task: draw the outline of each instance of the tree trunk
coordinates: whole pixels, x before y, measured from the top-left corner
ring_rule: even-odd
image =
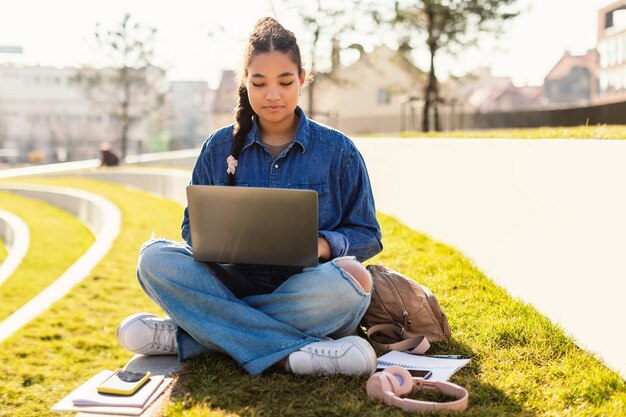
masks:
[[[309,83],[308,88],[308,109],[307,113],[309,118],[313,118],[314,116],[314,88],[315,80],[313,80]]]
[[[433,44],[430,47],[431,52],[430,59],[430,68],[427,85],[425,89],[422,128],[423,132],[430,132],[430,120],[429,116],[431,107],[434,107],[434,118],[435,128],[437,131],[439,127],[438,110],[437,106],[438,102],[438,90],[437,83],[438,83],[435,72],[434,59],[436,48]]]
[[[127,156],[128,141],[129,123],[128,116],[126,115],[122,116],[122,120],[121,143],[121,150],[122,160],[125,160],[126,154]]]
[[[129,70],[127,66],[121,69],[122,74],[123,96],[121,107],[121,121],[122,125],[121,138],[121,151],[122,161],[124,161],[127,155],[128,143],[128,133],[130,129],[130,111],[129,107],[130,99],[130,78],[128,72]]]
[[[434,120],[435,130],[440,131],[438,107],[439,98],[438,91],[438,81],[436,75],[434,63],[439,41],[436,34],[434,33],[435,29],[434,25],[435,11],[434,9],[435,5],[428,2],[425,6],[427,34],[428,34],[427,43],[430,55],[430,66],[427,86],[425,90],[422,128],[423,132],[430,132],[430,111],[431,105],[434,109],[433,116]]]
[[[429,132],[430,128],[429,127],[429,118],[430,104],[429,93],[430,89],[430,85],[427,85],[427,86],[424,91],[424,101],[422,119],[422,132]]]
[[[314,33],[314,40],[312,45],[311,62],[311,66],[309,78],[311,80],[308,86],[308,118],[314,118],[315,114],[314,91],[315,87],[316,65],[316,49],[320,34],[320,29],[318,25]]]

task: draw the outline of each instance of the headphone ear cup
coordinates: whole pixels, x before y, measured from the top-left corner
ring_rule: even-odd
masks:
[[[384,398],[386,397],[385,392],[394,393],[398,386],[397,382],[394,377],[383,372],[377,372],[370,376],[367,382],[366,389],[367,394],[370,399],[381,402],[384,402]],[[393,385],[395,381],[395,386]]]
[[[383,373],[389,374],[389,378],[393,386],[394,390],[393,390],[396,395],[405,395],[411,392],[413,388],[413,378],[409,371],[403,367],[397,366],[391,366],[384,369]]]

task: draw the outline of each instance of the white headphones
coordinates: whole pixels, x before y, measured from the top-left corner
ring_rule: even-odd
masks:
[[[368,380],[366,388],[368,396],[373,400],[411,412],[436,411],[448,410],[453,411],[461,411],[467,409],[469,393],[466,389],[453,383],[438,381],[429,381],[422,378],[416,378],[412,377],[408,370],[399,366],[391,366],[380,372],[374,373]],[[448,402],[435,402],[415,400],[398,397],[401,395],[405,395],[415,390],[420,390],[425,389],[438,391],[456,398],[456,400]]]

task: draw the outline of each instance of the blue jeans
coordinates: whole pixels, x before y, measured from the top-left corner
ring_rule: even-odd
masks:
[[[139,281],[144,290],[177,324],[178,359],[182,361],[205,352],[218,351],[229,355],[251,374],[256,375],[300,348],[327,336],[342,337],[353,333],[369,305],[370,296],[336,261],[354,257],[337,258],[329,262],[306,268],[272,287],[271,283],[248,279],[239,271],[228,265],[197,262],[192,258],[192,250],[186,243],[163,240],[153,240],[145,243],[140,252],[137,270]],[[230,290],[225,284],[229,279],[249,286],[245,291],[232,286]]]

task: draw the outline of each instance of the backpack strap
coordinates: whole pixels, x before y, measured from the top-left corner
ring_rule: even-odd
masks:
[[[393,324],[379,324],[370,327],[367,331],[366,334],[367,339],[375,346],[387,351],[392,350],[403,351],[407,351],[412,354],[423,354],[430,348],[430,344],[425,336],[418,336],[405,338],[404,329]],[[379,343],[374,340],[377,333],[382,331],[391,331],[397,334],[401,341],[393,343]]]

